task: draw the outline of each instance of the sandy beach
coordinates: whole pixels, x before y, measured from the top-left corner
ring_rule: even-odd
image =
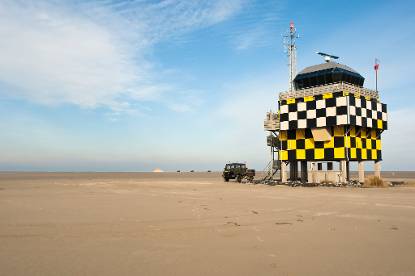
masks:
[[[224,183],[219,173],[0,173],[0,275],[415,275],[415,187],[403,186],[388,188],[312,188],[239,184],[234,182]],[[407,180],[414,177],[414,173],[384,173],[387,178]]]

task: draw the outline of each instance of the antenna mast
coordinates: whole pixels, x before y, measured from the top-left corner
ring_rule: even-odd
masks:
[[[293,81],[296,75],[296,39],[299,38],[293,21],[291,21],[290,24],[289,32],[285,35],[284,36],[284,46],[286,49],[288,59],[289,73],[289,90],[290,92],[294,90],[294,88]]]

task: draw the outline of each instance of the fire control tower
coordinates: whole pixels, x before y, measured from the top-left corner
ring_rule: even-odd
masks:
[[[382,132],[388,128],[386,104],[382,103],[378,91],[365,88],[364,84],[365,78],[360,74],[350,67],[336,62],[338,57],[323,53],[317,53],[324,57],[323,63],[307,67],[294,76],[295,68],[295,60],[289,55],[295,55],[295,40],[290,39],[288,48],[290,84],[288,91],[279,93],[277,113],[268,112],[264,124],[265,130],[269,132],[268,143],[271,149],[270,176],[274,176],[279,170],[281,182],[294,181],[300,181],[304,183],[345,183],[350,181],[349,167],[351,162],[358,162],[359,182],[364,182],[364,164],[368,162],[374,162],[375,175],[380,177],[380,173],[382,157],[381,138]],[[290,36],[296,38],[294,23],[290,23]]]

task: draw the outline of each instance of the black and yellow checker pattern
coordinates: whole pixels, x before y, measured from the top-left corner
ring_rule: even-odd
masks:
[[[281,130],[287,130],[313,128],[320,127],[329,127],[343,125],[349,125],[386,130],[388,126],[387,117],[387,108],[386,104],[381,103],[374,99],[365,98],[357,94],[350,94],[346,91],[329,93],[313,96],[308,96],[283,100],[279,101],[280,127]]]
[[[381,145],[381,131],[378,129],[372,129],[360,127],[350,127],[346,137],[345,137],[347,153],[350,160],[356,161],[367,160],[382,160]]]
[[[332,135],[331,140],[323,142],[315,141],[312,135],[311,129],[297,129],[280,131],[280,160],[284,161],[305,160],[309,161],[328,160],[342,160],[346,159],[359,161],[360,160],[381,160],[381,149],[380,130],[353,126],[336,126],[329,128]]]

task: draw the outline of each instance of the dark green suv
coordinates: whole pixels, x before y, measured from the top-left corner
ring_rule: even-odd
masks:
[[[231,179],[235,179],[239,182],[242,182],[242,179],[245,179],[251,182],[253,181],[255,174],[255,170],[251,169],[247,169],[246,164],[242,163],[229,163],[227,164],[226,164],[222,175],[225,181],[228,182],[230,178]]]

